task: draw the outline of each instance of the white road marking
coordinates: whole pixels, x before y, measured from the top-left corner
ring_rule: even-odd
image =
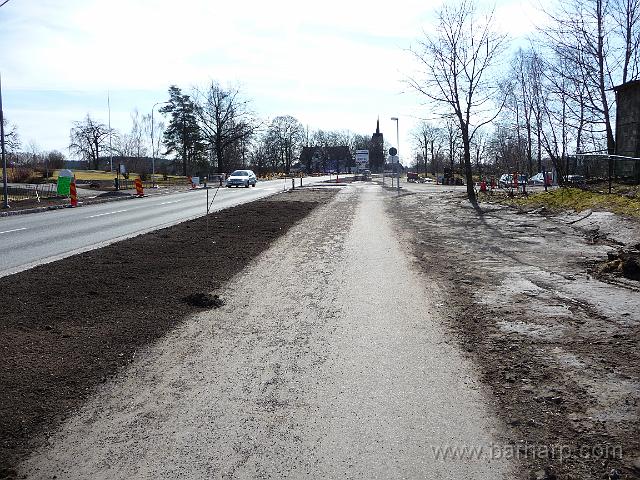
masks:
[[[126,212],[129,210],[118,210],[120,211],[116,211],[98,214],[86,217],[84,218],[92,218],[104,216],[119,213]]]
[[[13,232],[22,231],[27,229],[27,227],[23,227],[23,228],[14,229],[0,232],[0,234],[4,234]]]
[[[180,202],[181,201],[183,200],[174,200],[176,201],[173,201],[163,202],[158,205],[166,205]]]

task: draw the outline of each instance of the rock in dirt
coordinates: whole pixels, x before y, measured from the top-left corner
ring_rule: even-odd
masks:
[[[622,274],[627,278],[635,280],[640,280],[640,255],[630,253],[619,255],[622,262]]]
[[[217,295],[212,295],[208,293],[197,292],[186,296],[182,299],[184,302],[192,306],[200,308],[218,308],[224,305],[224,301]]]
[[[531,472],[530,479],[533,480],[556,480],[557,478],[550,468],[546,467],[548,468],[543,469],[533,472]]]
[[[624,277],[634,280],[640,280],[640,254],[633,252],[607,252],[607,261],[602,264],[599,269],[599,274],[614,273],[622,274]]]

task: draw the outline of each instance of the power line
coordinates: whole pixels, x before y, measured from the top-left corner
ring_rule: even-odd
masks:
[[[4,5],[10,1],[11,0],[4,0],[1,4],[0,2],[0,7],[4,6]]]

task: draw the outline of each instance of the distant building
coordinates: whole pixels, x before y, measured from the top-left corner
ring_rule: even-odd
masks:
[[[640,158],[640,81],[637,80],[614,87],[616,95],[617,110],[616,113],[616,155],[635,157]]]
[[[640,159],[640,80],[635,80],[618,86],[614,88],[617,106],[616,115],[616,155]],[[640,160],[632,161],[628,160],[616,159],[615,166],[615,175],[618,176],[634,178],[640,180]]]
[[[371,139],[371,145],[369,155],[370,170],[375,173],[380,173],[384,167],[385,160],[384,147],[384,140],[383,135],[380,131],[379,126],[379,117],[376,126],[376,130]]]

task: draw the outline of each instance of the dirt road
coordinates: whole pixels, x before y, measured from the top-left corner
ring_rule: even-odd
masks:
[[[420,274],[394,236],[383,207],[384,192],[372,185],[346,187],[331,203],[314,211],[219,292],[227,305],[194,316],[173,333],[142,352],[126,371],[103,387],[44,447],[22,464],[18,473],[33,478],[273,478],[512,478],[512,464],[483,455],[437,458],[444,448],[489,446],[501,439],[502,428],[486,407],[487,399],[469,360],[449,341],[434,307],[441,293]]]

